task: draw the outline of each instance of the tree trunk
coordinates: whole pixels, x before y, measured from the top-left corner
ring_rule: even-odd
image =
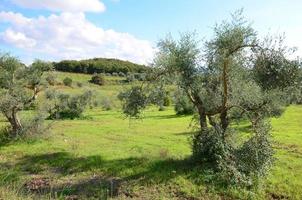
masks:
[[[227,111],[225,110],[220,114],[221,126],[223,130],[224,133],[228,127],[229,123],[229,121],[227,115]]]
[[[7,117],[10,124],[11,124],[12,130],[12,134],[14,137],[17,136],[17,135],[22,129],[23,128],[19,118],[16,112],[14,112],[16,111],[12,112],[11,116]]]
[[[200,126],[201,130],[206,130],[207,128],[207,126],[206,113],[205,113],[203,108],[198,107],[199,119]]]
[[[220,114],[221,125],[223,132],[223,138],[225,138],[225,133],[229,123],[228,121],[227,112],[228,93],[228,65],[229,63],[227,59],[224,60],[223,69],[222,79],[223,85],[223,95],[222,110]]]
[[[203,107],[203,105],[202,101],[198,95],[197,93],[193,94],[189,91],[191,90],[187,90],[187,94],[192,103],[194,104],[198,111],[199,117],[199,121],[200,127],[202,131],[207,129],[207,122],[205,110]]]

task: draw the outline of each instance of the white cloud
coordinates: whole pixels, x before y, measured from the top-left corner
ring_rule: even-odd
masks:
[[[8,29],[5,32],[0,34],[0,35],[5,42],[8,43],[15,44],[16,47],[23,48],[31,48],[35,46],[36,44],[35,40],[27,37],[22,33],[13,31],[14,30]]]
[[[0,12],[0,22],[6,22],[10,23],[9,28],[0,34],[0,42],[4,42],[12,46],[24,49],[26,52],[35,53],[42,55],[53,60],[70,59],[79,59],[97,57],[109,57],[123,59],[141,63],[146,63],[152,59],[154,51],[149,41],[138,39],[127,33],[122,33],[111,30],[104,30],[88,21],[83,13],[67,13],[65,12],[58,15],[53,14],[47,17],[41,16],[37,18],[28,18],[23,16],[22,14],[9,12]]]
[[[12,0],[16,5],[21,6],[25,8],[39,9],[43,9],[52,11],[73,12],[102,12],[105,10],[105,6],[101,1],[97,0]]]
[[[20,13],[6,12],[0,12],[0,23],[3,22],[8,22],[14,25],[22,25],[26,24],[31,20],[25,17],[21,14]]]

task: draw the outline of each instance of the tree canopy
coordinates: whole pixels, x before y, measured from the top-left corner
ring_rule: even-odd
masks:
[[[116,59],[96,58],[92,59],[78,61],[74,60],[66,60],[58,62],[53,63],[55,69],[59,71],[67,72],[82,73],[94,74],[95,73],[120,73],[118,72],[127,73],[129,72],[134,73],[140,73],[145,72],[148,70],[148,66],[136,64],[128,61],[124,61]]]
[[[22,123],[19,118],[18,113],[23,110],[27,107],[31,105],[36,99],[39,92],[46,86],[46,82],[42,78],[43,73],[52,69],[52,64],[37,60],[31,65],[27,67],[23,64],[16,58],[7,54],[2,54],[0,57],[0,110],[2,114],[6,117],[9,122],[11,126],[11,133],[15,136],[22,133],[24,127],[23,127]]]

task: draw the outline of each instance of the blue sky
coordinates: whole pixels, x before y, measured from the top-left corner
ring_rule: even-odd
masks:
[[[78,59],[94,57],[113,57],[143,63],[151,61],[157,41],[169,33],[177,37],[180,32],[197,31],[201,38],[211,38],[213,24],[229,18],[231,12],[243,7],[245,16],[252,22],[253,26],[260,36],[268,34],[280,34],[284,32],[287,37],[288,46],[296,46],[302,49],[302,1],[296,0],[231,0],[227,1],[217,0],[106,0],[0,0],[0,49],[17,56],[26,63],[30,63],[35,58],[50,60],[73,59]],[[301,50],[298,50],[297,55],[301,54]]]

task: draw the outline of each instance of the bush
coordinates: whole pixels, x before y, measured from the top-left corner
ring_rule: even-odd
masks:
[[[302,77],[301,79],[298,83],[297,86],[287,88],[287,92],[286,90],[287,96],[287,102],[290,104],[302,104]]]
[[[113,76],[118,76],[118,73],[117,72],[113,72],[112,75]]]
[[[169,95],[168,97],[168,94],[164,97],[163,102],[163,106],[166,106],[167,107],[171,105],[171,99]]]
[[[214,174],[211,181],[214,181],[226,185],[236,185],[240,184],[245,185],[249,182],[248,181],[244,174],[238,168],[235,157],[233,153],[234,151],[233,147],[228,144],[222,137],[222,129],[217,127],[215,128],[211,128],[207,130],[202,131],[193,136],[192,146],[193,156],[194,161],[202,165],[206,168],[213,170]]]
[[[142,73],[135,73],[133,74],[135,79],[141,81],[145,81],[146,79],[146,74]]]
[[[269,132],[270,128],[267,124],[261,121],[252,127],[255,130],[256,134],[243,143],[243,145],[235,148],[230,141],[233,140],[229,137],[235,134],[232,129],[228,129],[226,133],[224,133],[220,127],[210,128],[202,131],[194,135],[192,141],[193,160],[198,163],[211,169],[214,169],[218,179],[224,184],[229,184],[252,185],[253,181],[257,181],[258,178],[265,175],[270,168],[273,162],[273,150],[271,145]],[[223,138],[224,134],[228,135],[228,139]]]
[[[128,74],[127,73],[126,82],[128,83],[136,81],[136,79],[134,75],[135,74],[130,74],[132,73]]]
[[[101,102],[102,107],[103,109],[109,111],[107,110],[111,110],[113,106],[112,107],[112,103],[111,99],[106,97],[107,98],[103,98]]]
[[[77,82],[77,86],[81,88],[82,86],[83,88],[83,83],[79,82]]]
[[[165,111],[165,107],[161,105],[159,107],[159,111]]]
[[[46,78],[46,82],[47,81],[49,85],[54,86],[56,83],[56,77],[52,74],[48,74]]]
[[[100,86],[105,85],[105,77],[103,75],[99,74],[94,74],[91,79],[90,82],[94,84],[100,85],[102,85]]]
[[[92,106],[92,103],[93,95],[91,91],[85,91],[83,94],[79,95],[72,96],[68,94],[59,93],[54,91],[47,91],[46,93],[46,97],[49,101],[50,102],[46,109],[49,115],[48,119],[71,119],[80,118],[85,109],[89,106]]]
[[[7,143],[13,140],[26,139],[26,138],[31,139],[32,139],[38,136],[45,135],[49,130],[49,126],[46,126],[44,122],[45,119],[43,115],[42,117],[42,114],[37,114],[39,115],[36,115],[32,118],[24,120],[22,120],[22,124],[23,124],[22,130],[18,130],[20,131],[15,135],[17,136],[12,136],[11,131],[11,127],[4,127],[1,129],[0,130],[0,145],[4,143]]]
[[[190,101],[187,96],[183,95],[176,95],[175,98],[175,106],[174,108],[177,115],[188,115],[193,114],[195,110],[194,106]]]
[[[248,175],[254,174],[259,175],[264,175],[268,170],[272,164],[273,160],[273,149],[270,140],[270,133],[269,135],[270,128],[267,124],[263,123],[254,127],[256,135],[252,137],[248,140],[235,152],[236,154],[239,169],[245,174]]]
[[[121,77],[125,77],[126,76],[125,73],[121,72],[120,72],[117,74]]]
[[[31,119],[27,119],[24,123],[23,134],[25,137],[29,137],[32,138],[38,136],[45,135],[49,130],[50,126],[45,124],[44,122],[45,118],[44,114],[39,113],[32,118]]]
[[[220,167],[221,162],[222,162],[229,156],[231,149],[231,148],[224,143],[221,132],[217,129],[211,128],[212,129],[202,131],[193,136],[192,148],[193,152],[193,156],[194,160],[195,160],[202,163],[206,163],[213,166],[214,168],[219,169]]]
[[[37,102],[33,102],[30,104],[25,106],[24,109],[25,110],[37,110],[37,109],[39,105],[39,103]]]
[[[71,87],[72,85],[73,80],[71,78],[67,77],[65,78],[64,78],[63,82],[65,86],[67,86]]]

